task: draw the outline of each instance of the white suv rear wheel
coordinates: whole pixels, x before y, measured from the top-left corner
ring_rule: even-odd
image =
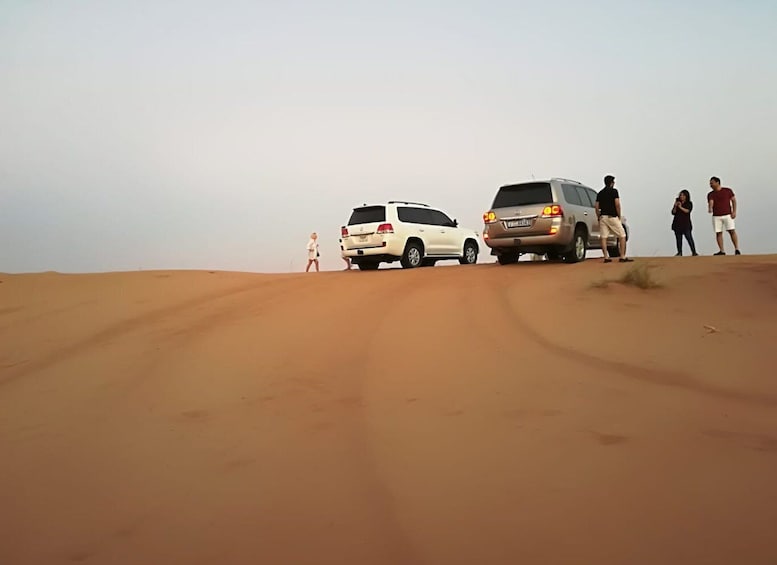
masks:
[[[401,262],[402,268],[417,268],[422,264],[423,258],[423,250],[421,245],[416,242],[409,242],[406,246]]]
[[[467,240],[465,243],[462,257],[459,262],[464,265],[469,264],[475,264],[477,261],[478,253],[478,249],[476,244],[472,241]]]

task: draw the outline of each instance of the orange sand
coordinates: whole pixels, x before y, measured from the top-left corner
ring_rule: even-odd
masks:
[[[664,288],[648,291],[614,285],[600,289],[591,284],[629,268],[591,260],[579,265],[531,263],[387,271],[282,275],[194,272],[149,272],[90,275],[0,275],[0,564],[7,565],[70,563],[168,565],[444,564],[777,564],[777,256],[653,260]]]

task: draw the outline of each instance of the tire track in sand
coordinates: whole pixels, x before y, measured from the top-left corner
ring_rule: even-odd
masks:
[[[583,364],[595,370],[616,373],[637,380],[655,385],[679,388],[725,400],[731,400],[768,408],[777,407],[777,398],[765,395],[733,390],[703,382],[683,372],[651,368],[608,359],[576,349],[571,346],[552,340],[534,328],[519,311],[510,295],[510,287],[503,283],[498,292],[499,299],[513,326],[519,331],[548,351],[574,362]],[[535,297],[539,302],[542,298]]]
[[[129,334],[148,325],[152,325],[167,318],[171,318],[185,311],[194,309],[212,302],[222,300],[253,291],[267,292],[268,287],[274,289],[278,287],[277,294],[282,294],[293,290],[288,286],[292,283],[287,280],[272,280],[265,282],[245,284],[195,297],[163,308],[158,308],[113,324],[99,331],[23,365],[16,365],[8,370],[0,372],[0,387],[31,374],[42,371],[92,349]],[[215,320],[223,316],[221,312],[207,314],[202,318]],[[181,333],[196,331],[201,323]]]

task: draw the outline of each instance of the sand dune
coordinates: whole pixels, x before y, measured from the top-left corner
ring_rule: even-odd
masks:
[[[279,275],[196,272],[153,272],[88,275],[0,275],[0,563],[14,565],[82,562],[100,564],[386,564],[645,563],[764,564],[777,562],[777,384],[775,380],[775,321],[777,317],[777,256],[653,260],[662,288],[648,291],[595,283],[628,267],[591,261],[578,265],[534,263],[389,271]]]

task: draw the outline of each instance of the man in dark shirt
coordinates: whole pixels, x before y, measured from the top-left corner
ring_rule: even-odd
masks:
[[[607,238],[611,232],[618,238],[620,255],[619,262],[630,262],[633,260],[626,257],[626,233],[621,221],[621,208],[620,204],[619,193],[615,186],[615,176],[607,175],[604,179],[605,186],[597,195],[595,207],[600,229],[600,233],[601,245],[604,256],[604,262],[608,263],[612,262],[607,249]]]
[[[721,186],[721,180],[717,177],[710,178],[710,186],[712,189],[708,194],[707,198],[708,202],[708,210],[712,215],[714,229],[719,250],[715,255],[725,255],[723,233],[724,230],[728,232],[735,248],[735,254],[740,255],[738,240],[738,236],[735,230],[735,223],[737,203],[734,192],[729,188]]]

